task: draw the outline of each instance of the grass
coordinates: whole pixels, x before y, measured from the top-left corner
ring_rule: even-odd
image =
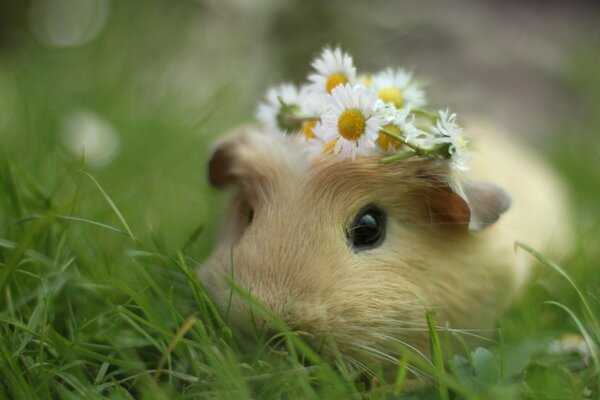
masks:
[[[270,346],[270,338],[257,336],[251,343],[233,336],[223,316],[219,315],[196,278],[195,267],[209,253],[222,196],[209,189],[202,177],[206,150],[216,134],[248,118],[251,102],[239,96],[238,80],[227,71],[210,77],[214,82],[199,96],[168,91],[158,82],[148,84],[148,66],[166,67],[175,47],[184,42],[187,32],[174,26],[185,25],[187,9],[180,5],[168,9],[148,7],[138,19],[136,9],[117,6],[102,37],[76,49],[45,49],[28,37],[0,59],[0,311],[0,399],[58,398],[173,399],[195,398],[244,399],[256,398],[483,399],[554,399],[599,398],[597,355],[551,354],[548,344],[566,334],[578,333],[591,349],[600,345],[600,276],[598,269],[600,229],[598,161],[600,142],[593,133],[600,131],[600,78],[596,68],[600,54],[579,48],[565,68],[562,84],[572,89],[580,105],[575,114],[556,122],[558,138],[542,149],[570,183],[576,211],[577,246],[570,258],[556,263],[522,244],[519,249],[538,259],[540,265],[523,300],[499,322],[499,333],[487,346],[444,358],[447,332],[431,330],[433,362],[417,364],[432,377],[429,385],[419,385],[408,372],[410,363],[419,363],[419,357],[407,352],[392,379],[376,372],[373,378],[358,377],[338,363],[324,361],[283,325],[278,326],[283,348]],[[61,137],[64,116],[82,107],[109,121],[121,137],[120,153],[106,166],[93,166],[85,155],[75,157],[66,150]],[[157,31],[148,33],[147,21],[153,21]],[[430,326],[435,326],[434,314],[427,315]],[[266,313],[257,303],[253,305],[257,312]]]

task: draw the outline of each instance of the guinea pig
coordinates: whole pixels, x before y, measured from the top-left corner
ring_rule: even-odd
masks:
[[[270,330],[268,321],[252,311],[248,301],[232,292],[231,280],[292,329],[306,333],[306,339],[315,349],[328,342],[352,365],[366,365],[375,361],[391,367],[400,357],[400,348],[410,348],[427,357],[430,343],[425,311],[435,310],[437,324],[457,331],[484,330],[494,327],[494,320],[514,301],[527,279],[532,258],[514,248],[518,240],[548,254],[558,255],[569,246],[565,193],[560,183],[547,167],[514,139],[490,125],[471,123],[469,131],[477,147],[470,172],[457,175],[444,160],[413,158],[382,165],[380,157],[364,156],[352,161],[325,155],[307,158],[296,138],[244,125],[217,143],[208,164],[208,179],[216,189],[233,188],[232,199],[224,215],[214,251],[198,270],[201,282],[216,305],[234,327],[247,332],[257,329]]]

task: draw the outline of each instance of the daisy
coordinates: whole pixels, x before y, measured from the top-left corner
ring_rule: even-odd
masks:
[[[352,86],[348,84],[344,84],[333,89],[329,96],[332,106],[331,110],[321,116],[321,123],[314,128],[314,132],[317,138],[327,145],[331,144],[335,141],[333,153],[341,156],[342,159],[349,158],[355,160],[357,154],[368,154],[372,150],[380,128],[385,124],[385,120],[373,115],[373,108],[377,99],[376,93],[362,86]]]
[[[297,116],[300,109],[300,102],[304,95],[305,89],[299,89],[292,84],[284,83],[269,89],[266,94],[265,101],[259,104],[256,113],[256,118],[267,128],[272,130],[293,131],[298,129],[298,124],[288,120],[286,117]]]
[[[372,82],[372,75],[370,74],[359,74],[356,79],[357,83],[368,87],[371,86]]]
[[[354,86],[356,78],[356,70],[353,64],[352,57],[338,48],[333,50],[326,48],[318,58],[313,61],[311,65],[317,72],[312,74],[308,78],[312,83],[311,88],[314,92],[321,93],[331,93],[332,90],[339,85],[348,83]]]
[[[409,116],[411,107],[407,107],[396,111],[393,118],[385,125],[381,128],[404,138],[405,142],[418,142],[426,133],[417,128],[414,123],[414,115],[411,119]],[[375,142],[380,151],[391,153],[396,152],[404,144],[397,139],[391,137],[380,131]]]
[[[393,103],[387,102],[382,101],[381,99],[377,99],[373,107],[373,111],[376,116],[389,122],[394,120],[398,116],[398,111]]]
[[[389,68],[372,76],[372,86],[376,91],[380,99],[386,102],[391,102],[398,108],[402,108],[409,103],[416,108],[420,108],[426,104],[423,91],[418,88],[414,82],[411,73],[399,68],[395,70]]]
[[[444,111],[440,110],[439,112],[440,116],[436,122],[436,126],[432,127],[432,132],[437,136],[431,140],[431,143],[437,144],[441,143],[445,143],[449,144],[448,153],[450,154],[453,168],[462,171],[469,170],[468,164],[472,156],[471,152],[468,149],[468,142],[462,135],[462,129],[455,122],[456,117],[455,113],[450,114],[448,109]]]
[[[322,114],[327,113],[332,107],[329,97],[325,94],[317,93],[309,93],[304,97],[300,103],[300,111],[302,116],[308,118],[314,118],[314,120],[307,120],[302,123],[301,130],[302,135],[306,140],[311,139],[316,137],[313,131],[319,120]]]
[[[461,171],[465,171],[469,170],[469,164],[472,158],[472,153],[468,149],[468,141],[463,138],[464,137],[459,137],[454,144],[450,147],[449,151],[451,155],[451,166],[455,169]]]
[[[323,135],[317,134],[316,133],[314,137],[307,138],[303,135],[298,135],[298,139],[301,143],[301,145],[305,152],[309,157],[317,157],[323,154],[332,154],[338,141],[337,137],[327,142],[324,139]],[[317,122],[314,127],[313,132],[322,132],[321,122]]]

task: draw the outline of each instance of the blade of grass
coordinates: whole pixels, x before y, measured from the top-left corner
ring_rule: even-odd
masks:
[[[231,273],[230,280],[231,284],[228,299],[226,310],[224,318],[226,323],[229,323],[229,318],[232,300],[233,298],[233,293],[234,287],[233,289],[234,277],[234,264],[233,249],[233,245],[230,250],[230,257]]]
[[[91,174],[86,171],[81,170],[81,172],[87,176],[92,180],[103,196],[109,205],[113,210],[124,227],[128,235],[135,241],[137,241],[136,238],[122,214],[116,205],[110,197],[95,178]]]
[[[62,220],[74,222],[78,222],[88,224],[95,226],[115,232],[127,236],[131,236],[130,232],[127,232],[117,228],[110,225],[78,217],[62,215],[56,215],[55,218]]]
[[[18,190],[17,189],[16,185],[13,171],[10,164],[6,158],[5,154],[3,154],[2,159],[0,178],[4,187],[4,192],[7,193],[10,200],[10,206],[13,210],[15,216],[19,217],[23,214],[22,209],[23,211],[22,201]]]
[[[17,361],[6,347],[4,341],[0,341],[0,363],[3,367],[0,373],[3,378],[3,386],[8,385],[7,389],[13,394],[12,398],[32,399],[36,397],[31,386],[27,381],[28,374],[20,368],[20,366]]]
[[[33,250],[26,250],[24,254],[33,259],[46,266],[54,266],[53,262],[49,258],[42,254]],[[17,243],[4,239],[0,239],[0,248],[4,248],[12,250],[18,247]]]
[[[296,349],[300,350],[309,362],[316,364],[322,363],[321,357],[317,354],[293,332],[289,330],[288,326],[269,310],[264,305],[254,298],[247,291],[240,287],[234,281],[229,281],[228,284],[231,285],[231,289],[244,301],[248,303],[249,306],[259,313],[261,317],[265,319],[273,328],[284,335],[287,341],[293,344],[292,353]]]
[[[179,271],[183,273],[188,283],[192,290],[196,304],[202,312],[201,315],[212,320],[216,329],[220,330],[225,337],[229,339],[232,337],[232,333],[229,327],[221,316],[217,308],[207,294],[205,289],[202,285],[194,272],[190,269],[185,261],[183,253],[179,252],[173,261]],[[205,327],[206,323],[201,325]]]
[[[396,373],[392,394],[397,395],[401,394],[402,387],[408,371],[408,366],[409,356],[404,355],[401,360],[400,364],[398,366]]]
[[[0,275],[0,294],[4,292],[6,286],[12,274],[19,264],[19,261],[26,252],[33,240],[40,231],[49,223],[49,219],[45,218],[39,220],[27,233],[12,253],[9,258]]]
[[[573,311],[566,306],[560,303],[555,301],[550,300],[545,302],[545,304],[553,305],[560,308],[566,312],[573,320],[577,326],[583,337],[590,352],[590,356],[594,362],[595,368],[596,373],[600,372],[600,366],[598,358],[598,349],[592,338],[587,330],[581,321]]]
[[[204,225],[199,225],[188,237],[182,247],[180,251],[185,254],[188,252],[189,248],[193,246],[199,237],[204,231]]]
[[[155,339],[148,331],[148,329],[143,328],[141,324],[147,325],[147,328],[153,329],[160,332],[160,328],[154,325],[133,313],[126,308],[122,306],[118,306],[117,309],[120,313],[122,318],[136,331],[143,337],[156,349],[160,351],[164,351],[165,347],[160,339]],[[164,335],[165,332],[161,332]]]
[[[434,311],[426,311],[426,317],[430,339],[431,356],[437,375],[438,391],[442,400],[448,400],[449,396],[446,379],[446,373],[444,365],[442,353],[439,336],[434,321]]]
[[[523,249],[534,257],[544,265],[553,269],[569,282],[569,283],[575,290],[583,305],[584,311],[587,315],[588,321],[593,325],[594,331],[598,335],[600,335],[600,326],[589,304],[583,294],[572,279],[559,265],[543,256],[543,255],[529,246],[521,242],[515,242],[515,247],[519,247]]]
[[[184,336],[194,325],[197,321],[196,317],[192,315],[186,319],[177,331],[175,335],[169,343],[167,347],[161,356],[156,368],[155,379],[156,381],[160,376],[161,372],[165,362],[166,362],[167,358],[171,353],[175,347]]]

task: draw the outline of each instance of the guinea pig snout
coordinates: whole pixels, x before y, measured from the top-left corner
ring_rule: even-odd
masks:
[[[305,336],[313,336],[316,327],[314,323],[316,310],[311,301],[311,291],[298,285],[292,286],[288,285],[284,276],[278,278],[271,276],[268,281],[264,279],[253,279],[241,273],[234,280],[234,284],[237,288],[231,300],[228,322],[236,327],[243,333],[249,335],[256,335],[268,337],[274,337],[285,331],[299,332]]]
[[[231,322],[239,327],[248,334],[258,333],[270,335],[277,331],[281,326],[287,326],[291,331],[296,328],[294,323],[296,319],[294,315],[294,311],[292,306],[294,299],[289,293],[282,293],[279,289],[263,285],[254,285],[240,286],[240,290],[244,292],[237,295],[232,298],[234,305],[230,316]]]
[[[285,240],[286,237],[298,237],[298,227],[283,226],[274,233],[265,229],[259,229],[260,217],[253,228],[245,233],[244,237],[232,247],[219,249],[200,269],[201,280],[224,318],[236,331],[251,336],[259,335],[264,337],[279,333],[284,330],[302,333],[304,339],[311,336],[318,337],[320,332],[326,332],[330,315],[327,298],[331,298],[331,292],[327,286],[328,281],[322,278],[324,271],[328,270],[330,261],[314,242],[298,247],[296,242]]]
[[[240,312],[231,315],[228,322],[237,328],[238,332],[249,338],[262,338],[266,339],[270,347],[276,350],[285,351],[287,346],[285,338],[290,332],[310,346],[316,351],[322,341],[322,336],[318,334],[318,324],[313,324],[312,314],[315,310],[311,307],[302,303],[297,297],[288,297],[281,293],[271,292],[267,290],[260,292],[257,296],[253,295],[251,300],[244,298],[237,299],[242,302],[242,306],[235,309]],[[307,310],[308,306],[312,310]]]

